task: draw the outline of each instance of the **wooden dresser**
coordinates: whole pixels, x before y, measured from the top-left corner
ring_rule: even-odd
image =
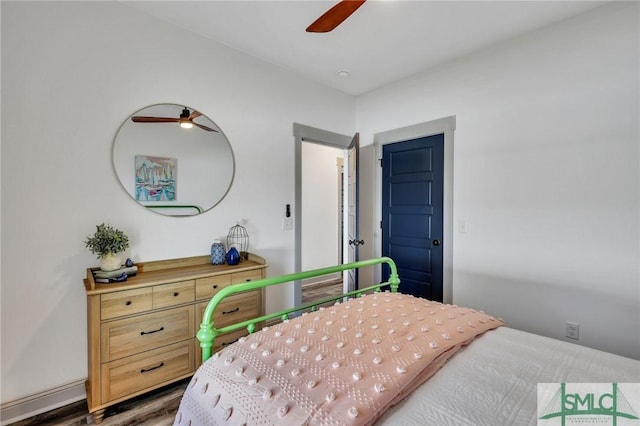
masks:
[[[231,284],[264,278],[267,265],[261,257],[249,253],[249,259],[235,265],[211,265],[209,256],[202,256],[138,263],[138,273],[122,283],[95,283],[92,270],[88,269],[84,284],[87,296],[88,344],[88,376],[86,387],[88,408],[96,423],[101,423],[107,407],[162,386],[191,376],[200,363],[201,351],[196,337],[207,302],[221,289]],[[214,321],[218,327],[238,322],[264,314],[264,296],[262,291],[256,290],[229,297],[214,312]],[[215,343],[214,352],[247,333],[242,330],[219,337]]]

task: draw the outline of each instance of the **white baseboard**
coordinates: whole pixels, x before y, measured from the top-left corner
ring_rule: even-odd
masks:
[[[85,380],[80,380],[10,402],[4,403],[0,406],[0,425],[4,426],[49,411],[81,400],[86,399]]]

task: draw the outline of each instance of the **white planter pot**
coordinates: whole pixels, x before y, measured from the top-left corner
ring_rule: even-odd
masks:
[[[107,254],[100,257],[100,269],[104,271],[111,271],[116,270],[120,268],[122,264],[122,253],[118,253],[114,254]]]

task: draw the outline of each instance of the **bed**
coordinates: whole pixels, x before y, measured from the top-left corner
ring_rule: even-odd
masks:
[[[546,414],[538,404],[538,383],[600,383],[640,383],[640,361],[508,328],[501,319],[475,309],[439,303],[402,294],[395,262],[385,257],[230,286],[222,290],[208,303],[198,335],[203,353],[203,361],[186,389],[174,421],[174,425],[371,425],[511,425],[560,424],[557,413],[548,414],[549,420],[538,420]],[[217,329],[211,319],[218,304],[229,295],[264,287],[383,264],[390,273],[387,281],[353,292]],[[211,350],[216,336],[247,327],[248,336],[212,355]],[[632,407],[619,415],[631,419],[637,416]]]

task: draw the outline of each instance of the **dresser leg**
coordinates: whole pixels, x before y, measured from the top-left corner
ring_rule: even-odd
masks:
[[[106,409],[101,409],[91,413],[92,416],[95,424],[100,424],[102,423],[105,412]]]

